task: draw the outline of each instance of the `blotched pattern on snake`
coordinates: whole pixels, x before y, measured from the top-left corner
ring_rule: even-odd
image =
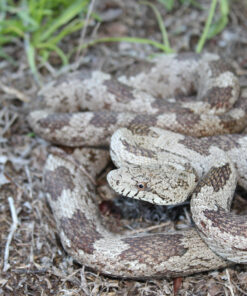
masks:
[[[242,187],[247,188],[247,136],[235,134],[243,130],[247,122],[247,101],[240,93],[239,82],[232,69],[224,60],[213,54],[179,54],[159,57],[153,60],[138,63],[117,78],[97,70],[72,73],[46,86],[40,93],[45,109],[32,112],[29,117],[30,124],[36,133],[55,144],[76,147],[70,155],[61,150],[56,150],[48,157],[44,171],[44,183],[50,205],[53,212],[64,248],[74,259],[103,273],[118,277],[141,278],[184,275],[227,266],[233,262],[247,263],[247,225],[245,217],[230,213],[231,203],[237,181]],[[108,174],[108,182],[115,191],[123,195],[159,204],[180,203],[192,195],[191,206],[192,216],[197,228],[173,233],[158,233],[131,235],[119,235],[111,233],[102,222],[95,199],[96,192],[94,179],[98,173],[104,169],[109,159],[109,153],[101,147],[110,145],[111,157],[117,168]],[[99,148],[85,148],[92,146]]]

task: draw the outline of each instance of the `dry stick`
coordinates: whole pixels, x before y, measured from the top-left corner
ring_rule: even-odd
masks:
[[[228,269],[226,269],[226,273],[228,284],[225,284],[226,287],[230,290],[231,296],[234,296],[235,295],[233,285],[232,286],[230,275]]]
[[[90,294],[87,281],[85,274],[85,266],[83,266],[80,271],[80,276],[81,282],[80,286],[83,291],[86,295],[90,295]]]
[[[29,184],[28,189],[29,195],[32,199],[33,195],[32,189],[33,187],[31,174],[29,168],[29,167],[30,166],[26,165],[24,167],[28,182],[28,186]]]
[[[30,98],[26,97],[28,96],[26,95],[22,92],[12,87],[11,87],[4,85],[1,81],[0,84],[0,89],[1,89],[7,94],[8,94],[12,95],[16,97],[21,101],[26,102],[30,102]]]
[[[139,234],[137,233],[147,232],[153,230],[158,229],[162,227],[167,226],[171,223],[169,222],[165,222],[163,223],[162,223],[158,225],[154,225],[149,227],[137,229],[138,230],[133,230],[129,232],[130,235]]]
[[[3,136],[9,129],[18,117],[17,113],[16,115],[15,113],[12,118],[9,118],[9,115],[7,119],[8,120],[5,125],[3,129],[1,130],[0,135]]]
[[[90,16],[93,10],[94,4],[95,4],[95,0],[92,0],[89,6],[86,17],[85,23],[81,32],[81,36],[80,37],[78,49],[76,55],[76,60],[78,59],[81,51],[82,50],[80,45],[83,43],[86,33],[87,28],[89,21]]]
[[[239,291],[245,296],[247,295],[247,291],[245,291],[239,287],[237,283],[234,283],[234,288],[235,286],[238,291]]]
[[[14,234],[16,230],[19,223],[16,211],[14,204],[13,198],[12,197],[8,197],[8,200],[10,208],[12,219],[13,223],[12,223],[9,234],[7,240],[5,248],[4,257],[4,264],[3,271],[5,272],[10,268],[10,264],[8,263],[9,253],[9,247],[12,240]]]

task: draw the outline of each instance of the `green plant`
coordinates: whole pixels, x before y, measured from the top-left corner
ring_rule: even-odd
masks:
[[[212,38],[216,35],[218,34],[224,29],[228,22],[229,8],[229,0],[212,0],[210,8],[208,17],[202,34],[200,38],[196,48],[196,52],[199,53],[201,52],[206,41],[207,40]],[[214,17],[217,4],[218,3],[219,3],[220,9],[220,15],[219,19],[212,23]]]
[[[212,0],[210,8],[208,17],[206,21],[204,29],[196,48],[196,52],[199,53],[201,52],[206,41],[207,40],[212,38],[216,35],[220,33],[226,26],[228,22],[229,8],[229,0]],[[173,9],[175,4],[175,0],[158,0],[167,10],[169,12]],[[202,9],[202,6],[195,0],[179,0],[180,4],[185,5],[192,5],[201,9]],[[215,13],[216,7],[219,2],[220,13],[220,17],[213,23],[212,22],[215,16]]]
[[[80,29],[84,26],[90,0],[0,0],[0,57],[5,58],[14,63],[13,59],[4,52],[4,45],[19,39],[23,40],[29,66],[37,81],[39,81],[36,62],[38,57],[44,62],[48,60],[50,53],[55,51],[60,58],[63,64],[67,64],[71,53],[67,55],[59,46],[62,39],[66,36]],[[196,52],[201,52],[207,39],[210,39],[222,31],[228,23],[229,7],[229,0],[211,0],[211,5],[206,23],[202,34],[196,48]],[[109,42],[128,42],[144,44],[149,44],[161,51],[167,53],[174,52],[170,46],[165,26],[160,13],[156,6],[150,2],[145,1],[141,3],[150,7],[153,11],[157,20],[162,36],[162,43],[151,39],[125,36],[126,37],[109,37],[96,39],[84,44],[80,45],[79,48],[73,50],[83,49],[98,43]],[[169,11],[173,10],[175,0],[158,0]],[[197,0],[179,0],[180,5],[192,5],[201,8]],[[214,21],[217,4],[219,2],[220,13],[220,17]],[[92,16],[97,19],[97,14]]]
[[[151,39],[134,37],[125,36],[123,37],[108,37],[96,39],[84,44],[80,47],[80,49],[84,49],[88,47],[92,46],[98,43],[111,42],[126,42],[143,44],[147,44],[151,45],[165,53],[173,53],[174,51],[170,46],[167,33],[161,16],[158,10],[155,5],[147,1],[143,1],[139,3],[149,6],[153,11],[157,20],[162,36],[162,43],[156,41]]]
[[[174,9],[175,4],[175,0],[158,0],[163,6],[164,4],[164,6],[168,12],[172,11],[173,7]],[[181,5],[185,5],[189,6],[190,5],[194,6],[198,8],[201,8],[200,2],[199,4],[196,0],[179,0],[179,2]]]
[[[55,51],[65,65],[68,63],[68,58],[61,48],[58,45],[61,40],[66,36],[82,28],[84,24],[84,20],[90,0],[21,0],[17,1],[13,0],[0,0],[0,54],[7,56],[3,51],[3,46],[8,43],[14,42],[16,38],[21,38],[24,42],[25,50],[30,67],[37,80],[38,78],[38,73],[36,63],[37,54],[45,61],[48,59],[51,52]]]
[[[168,11],[170,12],[173,8],[175,3],[175,1],[173,0],[158,0],[163,6],[164,4],[164,6],[167,10]]]
[[[196,47],[196,52],[199,53],[201,52],[207,39],[213,38],[214,36],[218,34],[224,29],[228,22],[229,8],[229,0],[212,0],[210,8],[208,17],[202,34],[200,38]],[[160,13],[154,4],[144,1],[139,3],[150,6],[154,12],[162,35],[163,42],[161,43],[150,39],[124,36],[126,37],[109,37],[97,39],[94,40],[81,46],[81,49],[89,47],[94,45],[98,43],[107,42],[119,42],[123,41],[128,42],[145,44],[149,44],[166,53],[170,53],[174,52],[170,46],[167,33]],[[165,7],[171,10],[174,4],[174,0],[157,0],[166,6]],[[180,0],[181,4],[185,5],[193,4],[201,9],[201,6],[194,0]],[[215,16],[215,12],[218,1],[220,6],[220,16],[213,24],[212,21]]]

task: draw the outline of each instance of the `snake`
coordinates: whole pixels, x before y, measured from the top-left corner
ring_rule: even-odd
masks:
[[[63,247],[74,260],[103,274],[114,277],[142,279],[184,276],[196,273],[225,267],[233,264],[247,262],[247,225],[245,216],[239,216],[229,211],[237,183],[247,190],[247,136],[240,133],[247,125],[247,100],[241,92],[237,76],[227,61],[217,55],[209,53],[200,54],[188,53],[163,55],[144,61],[138,61],[120,74],[113,75],[97,70],[83,70],[71,73],[50,82],[42,88],[38,95],[38,99],[42,108],[31,112],[28,119],[30,125],[36,134],[55,145],[48,157],[43,172],[44,188],[48,201],[54,216]],[[162,205],[181,203],[191,196],[191,213],[195,226],[186,230],[152,233],[115,233],[109,230],[102,217],[98,204],[97,177],[106,167],[110,157],[117,168],[108,173],[107,178],[109,184],[118,194]]]

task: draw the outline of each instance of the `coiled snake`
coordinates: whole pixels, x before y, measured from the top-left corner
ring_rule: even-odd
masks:
[[[238,81],[231,68],[224,60],[213,54],[177,54],[179,55],[161,56],[151,61],[136,64],[118,79],[99,71],[85,71],[73,73],[49,84],[39,93],[46,109],[32,112],[29,117],[29,123],[36,133],[55,144],[76,147],[70,156],[60,149],[48,156],[44,171],[44,182],[45,190],[57,224],[63,246],[74,259],[103,273],[113,276],[135,278],[142,278],[185,275],[226,266],[232,262],[247,263],[247,223],[245,217],[230,213],[230,206],[237,182],[247,190],[247,136],[235,133],[242,131],[247,122],[247,101],[240,93]],[[111,157],[118,169],[109,172],[107,179],[110,185],[115,191],[123,195],[159,204],[181,203],[192,194],[191,211],[197,229],[167,233],[159,233],[131,235],[123,235],[112,233],[103,225],[95,198],[96,193],[94,179],[105,166],[109,156],[107,150],[83,147],[97,147],[109,145],[111,139],[110,147]]]

